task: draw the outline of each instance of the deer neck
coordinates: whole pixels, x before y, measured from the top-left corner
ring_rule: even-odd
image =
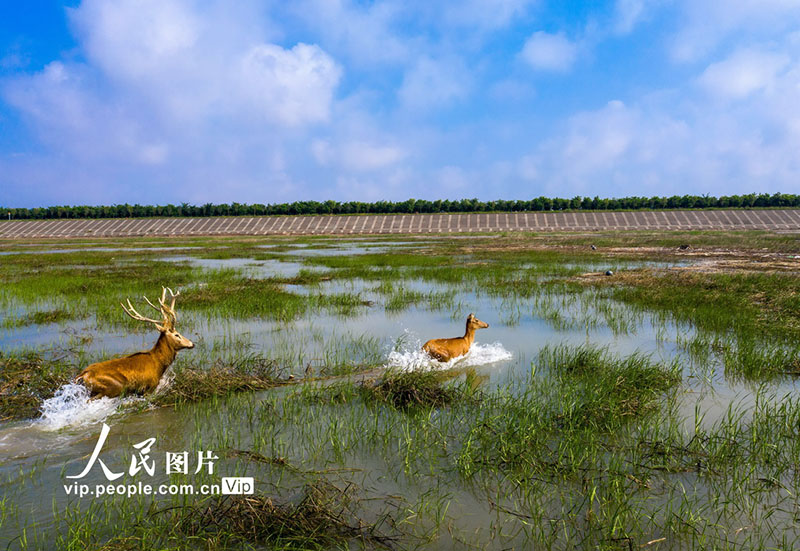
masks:
[[[161,376],[170,364],[174,361],[177,351],[170,345],[165,333],[160,333],[159,339],[149,353],[156,359],[160,369],[159,377]]]
[[[463,338],[467,341],[468,345],[470,345],[474,342],[475,332],[475,328],[471,327],[467,324],[465,334]]]

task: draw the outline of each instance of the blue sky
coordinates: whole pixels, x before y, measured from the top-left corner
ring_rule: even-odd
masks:
[[[270,203],[300,200],[390,200],[450,198],[517,199],[539,196],[716,195],[758,192],[800,193],[800,2],[796,0],[620,0],[589,2],[530,0],[465,0],[461,2],[313,0],[86,0],[64,1],[5,2],[0,9],[0,205],[24,207],[63,204],[253,202]]]

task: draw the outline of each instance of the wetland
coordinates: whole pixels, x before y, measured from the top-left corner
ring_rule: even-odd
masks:
[[[0,547],[16,549],[794,549],[800,539],[800,235],[752,232],[668,232],[516,233],[446,237],[208,237],[3,241],[0,247]],[[88,364],[151,348],[159,333],[123,314],[120,301],[146,306],[142,297],[157,298],[163,285],[179,291],[177,327],[196,347],[181,351],[154,393],[92,400],[72,379]],[[126,487],[211,487],[230,477],[253,479],[252,494],[76,495],[78,484],[97,489],[110,483],[99,465],[74,482],[93,454],[104,423],[110,428],[98,458]],[[427,339],[462,335],[469,312],[487,322],[467,355],[441,364],[419,351]],[[167,473],[168,453],[188,452],[192,469]]]

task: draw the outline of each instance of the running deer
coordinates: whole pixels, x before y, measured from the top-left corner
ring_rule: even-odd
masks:
[[[181,293],[174,293],[170,288],[162,287],[162,294],[157,307],[144,297],[147,304],[161,313],[162,319],[158,320],[147,318],[138,313],[127,298],[127,307],[120,303],[126,314],[135,320],[153,323],[160,333],[158,340],[151,350],[140,352],[124,357],[91,364],[76,377],[75,382],[81,382],[90,390],[92,398],[107,397],[116,397],[125,392],[147,393],[155,389],[164,373],[175,358],[178,351],[185,348],[193,348],[194,344],[175,330],[176,315],[175,306],[176,297]],[[171,296],[171,303],[167,305],[167,290]]]
[[[465,355],[469,350],[474,340],[475,332],[477,329],[488,328],[488,324],[480,320],[470,313],[466,321],[466,328],[465,335],[462,337],[435,339],[430,340],[423,345],[422,350],[435,359],[441,362],[446,362],[454,358]]]

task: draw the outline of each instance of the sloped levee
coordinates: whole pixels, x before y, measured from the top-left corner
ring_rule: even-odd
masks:
[[[148,218],[21,220],[0,221],[0,238],[31,238],[226,235],[344,235],[367,234],[426,234],[515,231],[667,230],[759,230],[800,231],[800,209],[743,210],[610,211],[431,214],[292,216],[181,218]]]

